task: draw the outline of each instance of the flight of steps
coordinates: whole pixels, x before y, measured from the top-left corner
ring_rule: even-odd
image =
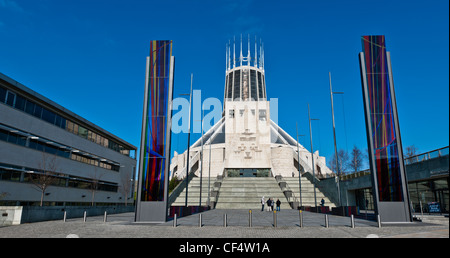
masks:
[[[302,200],[302,206],[308,206],[315,207],[314,194],[314,185],[305,177],[301,177]],[[286,182],[288,186],[293,192],[295,197],[299,198],[300,196],[299,191],[300,193],[299,184],[299,177],[283,177],[282,180]],[[329,206],[331,210],[331,207],[336,207],[334,203],[330,202],[330,200],[316,187],[316,194],[317,206],[320,206],[321,199],[323,198],[325,202],[324,206]]]
[[[278,198],[282,202],[281,207],[286,209],[289,206],[286,199],[274,177],[227,177],[223,179],[215,209],[244,209],[261,210],[261,199],[264,195],[266,202],[270,196],[276,202]]]
[[[199,206],[200,196],[200,177],[194,177],[188,184],[188,206]],[[202,183],[202,192],[201,196],[202,202],[201,201],[202,206],[206,206],[208,197],[208,178],[203,176]],[[179,195],[176,199],[170,206],[185,206],[186,189],[184,189]],[[211,192],[214,188],[213,187],[216,178],[210,178],[210,188]],[[210,197],[210,202],[215,201],[214,197]],[[181,184],[185,184],[184,180]],[[184,185],[181,186],[184,187]]]

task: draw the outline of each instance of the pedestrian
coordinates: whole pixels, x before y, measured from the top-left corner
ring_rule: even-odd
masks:
[[[278,198],[276,204],[277,205],[276,210],[279,211],[280,211],[280,208],[281,202]]]
[[[271,197],[271,211],[274,211],[274,201]]]
[[[265,211],[264,210],[265,201],[264,196],[261,198],[261,203],[262,207],[261,211]]]
[[[267,206],[268,211],[270,211],[271,205],[271,199],[269,198],[268,197],[267,204],[268,208]]]
[[[325,201],[322,197],[321,204],[321,206],[324,207]]]

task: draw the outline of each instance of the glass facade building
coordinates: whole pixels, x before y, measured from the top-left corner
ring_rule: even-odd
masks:
[[[136,164],[136,147],[39,94],[5,75],[0,73],[0,192],[1,196],[0,205],[40,205],[40,192],[35,189],[35,181],[41,177],[47,176],[50,172],[51,183],[45,192],[44,205],[66,205],[70,204],[89,205],[98,203],[104,205],[114,205],[131,202]]]

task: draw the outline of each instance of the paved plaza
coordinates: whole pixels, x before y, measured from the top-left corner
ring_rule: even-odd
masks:
[[[430,223],[418,222],[403,224],[384,224],[379,229],[376,222],[362,219],[355,219],[355,228],[351,228],[351,222],[349,217],[328,215],[328,229],[325,223],[325,215],[303,211],[303,227],[300,227],[299,212],[295,210],[283,210],[277,213],[276,227],[274,226],[273,213],[265,211],[252,211],[252,227],[249,227],[249,210],[212,210],[202,213],[202,226],[199,228],[199,214],[189,216],[177,219],[177,227],[173,227],[173,221],[157,224],[134,223],[134,213],[117,214],[108,216],[107,222],[102,221],[104,216],[88,217],[85,223],[82,218],[69,219],[65,222],[61,220],[25,224],[0,228],[0,238],[68,238],[73,237],[78,238],[368,238],[372,237],[381,238],[449,238],[448,218],[442,216]],[[227,214],[227,227],[224,227],[224,214]]]

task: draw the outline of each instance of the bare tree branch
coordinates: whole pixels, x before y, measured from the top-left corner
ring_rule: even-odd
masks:
[[[56,155],[47,156],[49,155],[42,151],[42,161],[37,165],[40,171],[27,174],[30,180],[38,191],[40,191],[41,194],[40,203],[41,208],[43,205],[44,198],[47,188],[58,180],[57,176],[58,176],[57,170],[56,159]]]

